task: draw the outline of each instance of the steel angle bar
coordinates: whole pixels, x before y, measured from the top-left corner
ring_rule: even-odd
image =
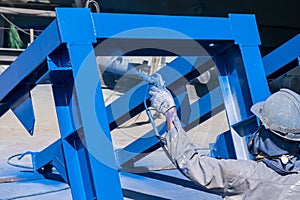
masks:
[[[32,101],[30,91],[33,87],[27,84],[19,84],[17,88],[18,88],[18,90],[10,95],[7,99],[7,103],[10,107],[13,112],[30,135],[33,135],[34,129],[35,119]]]
[[[260,40],[256,22],[254,15],[230,14],[229,16],[234,36],[234,41],[236,45],[224,50],[223,54],[216,55],[216,63],[220,73],[219,80],[221,89],[222,89],[223,98],[233,142],[233,147],[235,150],[237,159],[249,159],[249,152],[247,151],[246,138],[241,133],[236,131],[232,126],[249,118],[252,114],[250,109],[253,104],[266,99],[270,94],[265,72],[258,46],[260,44]],[[253,122],[253,126],[257,126],[257,124]]]
[[[231,22],[232,28],[234,35],[234,39],[235,43],[239,45],[240,56],[236,52],[234,55],[227,55],[230,56],[235,57],[239,56],[242,58],[243,67],[246,75],[241,74],[239,75],[241,80],[239,84],[241,85],[243,80],[247,80],[248,84],[249,90],[241,88],[243,93],[249,93],[249,96],[253,103],[255,103],[263,100],[270,95],[266,77],[260,53],[258,46],[261,43],[257,26],[255,15],[233,14],[229,14],[229,18]],[[240,65],[236,61],[235,65]],[[246,108],[246,110],[250,110],[250,108]]]
[[[32,157],[33,170],[36,171],[40,170],[42,167],[48,164],[52,161],[55,156],[56,151],[61,145],[61,139],[59,139],[57,140],[49,146],[40,152],[33,154]]]
[[[66,160],[66,164],[68,176],[69,184],[70,185],[73,199],[95,199],[93,192],[92,185],[90,181],[89,171],[86,166],[85,160],[82,158],[84,158],[86,153],[85,152],[83,148],[79,149],[74,149],[74,148],[71,144],[66,141],[63,141],[63,147],[65,155]]]
[[[259,48],[258,46],[241,46],[240,49],[244,64],[245,73],[245,77],[244,79],[248,81],[249,90],[252,102],[252,104],[254,104],[258,102],[263,101],[270,95],[270,92],[266,76],[264,65],[263,65],[260,53]]]
[[[103,98],[101,88],[99,84],[100,81],[97,69],[96,58],[93,52],[93,48],[92,44],[88,44],[84,45],[79,43],[78,45],[68,45],[68,49],[72,65],[72,69],[74,81],[74,96],[77,102],[76,107],[78,108],[80,119],[82,123],[82,135],[84,139],[80,138],[85,147],[77,150],[75,145],[71,151],[70,147],[70,154],[66,153],[65,156],[69,158],[69,165],[74,154],[79,157],[78,158],[77,164],[83,176],[79,179],[84,182],[88,175],[90,176],[90,184],[85,184],[79,187],[82,189],[89,195],[94,192],[97,199],[103,198],[104,199],[121,199],[122,195],[121,187],[116,165],[114,153],[107,119],[105,114],[106,112]],[[77,185],[79,181],[71,180],[72,172],[68,172],[71,184],[71,185]],[[72,193],[75,198],[78,194],[77,191],[72,189]],[[70,138],[72,144],[74,139]],[[94,191],[89,188],[85,187],[90,187],[94,189]],[[82,149],[86,151],[84,153]]]
[[[94,195],[91,188],[86,188],[83,182],[83,178],[87,183],[91,183],[88,170],[86,171],[82,171],[82,166],[86,161],[86,155],[87,154],[83,153],[82,143],[76,141],[76,137],[71,137],[71,131],[75,131],[73,122],[72,117],[72,109],[70,104],[71,96],[73,89],[73,84],[66,85],[52,85],[53,93],[58,121],[60,129],[61,139],[57,141],[59,144],[58,150],[60,147],[63,151],[65,165],[58,162],[54,162],[57,155],[60,152],[56,150],[54,154],[46,155],[43,151],[42,153],[42,161],[45,160],[44,164],[48,159],[43,157],[44,156],[51,156],[52,158],[54,167],[58,169],[59,172],[67,171],[67,174],[62,173],[61,175],[67,177],[68,184],[71,186],[72,195],[74,199],[86,199],[86,197],[92,198]],[[52,150],[51,146],[47,148],[50,148]]]
[[[59,174],[63,179],[66,183],[69,183],[68,175],[66,166],[65,155],[64,151],[61,144],[56,149],[54,157],[52,161],[52,165],[55,166],[56,169]]]
[[[225,51],[223,55],[218,55],[216,58],[216,63],[220,73],[219,80],[225,107],[234,145],[237,155],[236,155],[238,159],[248,159],[248,155],[244,137],[230,127],[235,124],[244,120],[248,119],[249,116],[253,115],[250,111],[250,107],[252,106],[253,102],[258,101],[269,94],[265,75],[264,74],[263,67],[259,61],[260,59],[256,46],[235,46]],[[261,82],[261,86],[260,90],[256,91],[252,88],[256,88]],[[255,80],[255,75],[262,79],[260,80]],[[256,64],[257,64],[258,69],[254,69]]]
[[[32,154],[32,160],[33,170],[36,172],[47,175],[48,173],[52,173],[52,167],[54,166],[59,174],[63,179],[66,183],[70,184],[67,173],[67,169],[65,159],[63,147],[62,143],[62,139],[58,139],[53,143],[43,150],[39,152],[36,152]],[[49,168],[45,168],[45,166],[48,166],[49,164]]]

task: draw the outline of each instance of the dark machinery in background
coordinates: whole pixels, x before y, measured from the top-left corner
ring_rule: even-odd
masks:
[[[229,13],[246,13],[255,14],[260,34],[261,42],[260,49],[262,56],[266,55],[286,41],[297,35],[300,31],[300,17],[297,12],[300,5],[299,0],[292,0],[287,3],[282,1],[270,2],[272,1],[245,1],[195,0],[163,0],[159,1],[145,0],[126,0],[122,1],[116,0],[0,0],[0,8],[11,8],[9,7],[24,9],[21,13],[13,11],[9,12],[5,12],[8,19],[15,23],[21,28],[28,32],[31,27],[38,31],[34,34],[37,35],[53,20],[53,16],[49,17],[37,17],[34,15],[29,15],[30,11],[26,12],[26,9],[36,9],[46,11],[52,11],[57,7],[89,7],[92,12],[117,13],[147,14],[160,15],[177,15],[223,17],[227,17]],[[294,63],[284,70],[287,73],[281,73],[268,77],[272,93],[276,91],[281,87],[285,87],[292,88],[300,82],[298,65]],[[219,73],[211,69],[204,76],[208,79],[204,81],[205,85],[201,80],[197,79],[191,82],[197,89],[198,96],[201,96],[206,89],[208,83],[210,88],[216,87],[218,83],[216,74]],[[3,41],[8,41],[10,32],[6,30],[9,25],[2,22],[5,32],[3,28],[0,37],[1,43],[4,48],[10,45]],[[119,79],[119,74],[111,71],[107,73],[108,77],[107,80],[111,88]],[[29,41],[28,35],[18,30],[24,49]],[[2,51],[0,54],[14,56],[16,56],[21,52],[17,51]],[[0,60],[1,64],[9,64],[11,59]],[[293,89],[299,93],[300,89]]]
[[[163,0],[159,1],[143,0],[125,0],[121,1],[115,0],[0,0],[0,7],[9,7],[29,9],[49,10],[53,11],[57,7],[90,7],[93,11],[97,11],[97,7],[100,7],[100,12],[115,13],[129,13],[148,14],[171,15],[207,16],[216,17],[227,17],[229,13],[242,13],[255,14],[256,16],[262,42],[261,48],[263,56],[293,37],[296,36],[300,29],[300,17],[298,14],[298,10],[300,2],[296,0],[291,0],[287,3],[283,1],[253,1],[249,0],[245,1],[195,0]],[[14,15],[19,14],[16,12],[10,14]],[[50,23],[49,22],[44,28]]]

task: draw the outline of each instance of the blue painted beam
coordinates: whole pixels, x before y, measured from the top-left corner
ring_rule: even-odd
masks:
[[[63,43],[73,44],[75,43],[80,45],[81,44],[93,43],[96,42],[95,29],[91,15],[90,9],[82,8],[76,8],[76,10],[73,8],[56,8],[57,23],[59,28],[60,36]]]
[[[86,158],[88,161],[89,171],[95,190],[95,197],[98,199],[122,199],[122,194],[121,187],[116,164],[114,155],[113,146],[111,139],[102,92],[101,88],[99,84],[100,80],[97,67],[95,55],[93,51],[93,46],[91,45],[69,45],[68,47],[71,63],[72,61],[72,69],[74,81],[74,95],[76,99],[76,108],[78,108],[80,119],[82,123],[82,132],[83,142],[87,150],[87,154],[82,154],[82,159]],[[76,190],[72,193],[75,198]],[[82,163],[80,166],[84,166]]]
[[[62,145],[64,150],[66,161],[66,167],[68,175],[69,185],[70,185],[73,199],[77,200],[84,199],[95,199],[95,196],[92,189],[93,185],[91,181],[90,180],[89,172],[86,167],[84,167],[82,167],[86,165],[85,160],[83,159],[85,156],[85,152],[83,148],[77,149],[74,148],[69,142],[65,141],[64,140]],[[82,170],[84,168],[86,171]]]
[[[104,102],[100,85],[100,81],[93,44],[96,40],[94,33],[90,10],[88,9],[72,9],[56,9],[58,25],[62,42],[66,43],[66,48],[64,54],[68,55],[70,64],[72,68],[72,79],[62,85],[53,85],[55,102],[62,139],[62,143],[66,162],[68,176],[72,191],[72,195],[74,199],[122,199],[122,192],[119,178],[114,155]],[[48,61],[53,68],[62,67],[59,57],[53,56]],[[78,33],[78,26],[80,30]],[[81,127],[76,124],[79,123]]]
[[[253,45],[257,46],[261,44],[260,39],[259,33],[257,27],[256,19],[254,14],[229,14],[229,18],[233,35],[233,39],[235,44],[244,45]]]
[[[261,56],[259,49],[260,48],[256,45],[257,46],[240,46],[241,54],[244,62],[244,66],[246,74],[245,74],[248,81],[250,96],[251,94],[251,99],[253,104],[263,101],[268,97],[269,97],[271,93],[270,92],[267,80],[265,70],[265,68],[262,61]]]
[[[61,42],[56,21],[53,21],[34,42],[10,65],[8,69],[3,72],[0,76],[0,102],[2,102],[7,95],[22,82],[25,78],[29,76],[45,61],[47,56],[55,50],[61,43]]]
[[[131,39],[129,38],[138,39],[173,39],[177,40],[189,38],[197,40],[199,39],[204,40],[208,39],[231,40],[234,38],[232,33],[230,24],[228,18],[197,17],[179,16],[148,15],[129,14],[118,14],[98,13],[92,15],[94,22],[96,34],[97,38],[120,38]]]
[[[300,56],[300,34],[299,34],[293,38],[282,45],[267,55],[263,57],[263,62],[267,76],[271,75],[272,74],[289,63],[296,59]]]
[[[30,90],[34,87],[28,84],[19,84],[16,91],[16,89],[15,88],[15,92],[9,96],[6,100],[7,103],[15,115],[19,120],[24,127],[28,132],[31,135],[33,135],[34,129],[35,119],[32,101],[30,91]]]
[[[61,144],[61,140],[59,139],[57,140],[49,146],[40,152],[32,155],[32,158],[33,170],[36,171],[40,170],[42,167],[50,163],[53,159],[55,155],[58,148],[60,148]]]
[[[220,73],[219,77],[220,87],[221,87],[229,125],[237,158],[238,159],[248,159],[249,155],[246,144],[244,135],[239,135],[241,134],[231,127],[237,123],[245,120],[249,118],[249,116],[253,115],[250,110],[252,105],[260,100],[264,100],[269,94],[266,78],[257,46],[250,45],[233,46],[223,52],[223,54],[216,56],[216,63]],[[260,77],[257,80],[256,77]]]

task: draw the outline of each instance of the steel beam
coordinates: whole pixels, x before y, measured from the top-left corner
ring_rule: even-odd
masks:
[[[226,40],[233,40],[234,38],[228,18],[197,17],[181,16],[146,15],[130,14],[120,14],[98,13],[92,15],[94,21],[96,37],[98,38],[129,39],[165,39],[180,40],[189,38],[195,40],[209,40],[213,39]],[[172,32],[174,34],[167,34]]]
[[[293,38],[276,49],[267,55],[263,58],[263,65],[264,63],[266,73],[268,76],[274,73],[300,56],[300,34],[299,34]]]
[[[55,156],[57,149],[59,149],[59,148],[61,144],[61,140],[59,139],[53,143],[45,149],[39,153],[33,154],[32,157],[33,170],[36,171],[40,170],[46,165],[47,165],[52,162],[52,161]]]
[[[0,102],[2,102],[7,95],[16,88],[17,85],[25,81],[26,83],[35,84],[36,76],[35,72],[37,71],[39,67],[43,67],[42,65],[45,61],[47,56],[53,52],[57,48],[58,48],[61,43],[60,37],[56,21],[55,21],[50,24],[38,38],[10,65],[8,69],[3,72],[0,77]]]
[[[77,45],[79,46],[71,45],[68,48],[72,64],[76,101],[82,125],[83,137],[82,139],[87,151],[84,155],[89,161],[90,168],[85,174],[91,173],[91,178],[95,188],[96,198],[110,199],[122,199],[122,194],[120,182],[114,157],[114,153],[110,133],[101,89],[97,88],[100,81],[97,68],[96,59],[94,54],[92,45]],[[82,155],[79,160],[82,161],[84,157]],[[82,182],[86,177],[82,177]],[[107,180],[104,185],[103,180]],[[73,192],[73,197],[76,195]],[[76,180],[75,184],[78,184]]]
[[[72,69],[73,78],[70,82],[63,85],[54,85],[53,88],[62,139],[62,144],[66,161],[67,172],[72,190],[72,195],[74,199],[122,199],[122,192],[114,155],[105,109],[102,92],[99,88],[100,81],[93,47],[92,43],[96,41],[93,32],[92,20],[88,9],[81,9],[77,10],[69,9],[57,9],[57,15],[58,25],[62,42],[67,43],[67,52],[65,52],[69,57]],[[83,26],[83,30],[78,35],[70,34],[75,32],[78,25]],[[61,62],[55,61],[56,57],[54,55],[52,64],[57,63],[59,68]],[[82,128],[77,128],[76,123],[80,122]],[[76,117],[78,121],[74,120]]]

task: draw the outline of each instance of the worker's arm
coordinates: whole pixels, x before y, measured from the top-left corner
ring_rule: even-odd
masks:
[[[299,184],[300,175],[281,176],[261,162],[257,162],[250,160],[217,159],[201,155],[197,152],[195,147],[191,142],[181,125],[181,123],[176,113],[176,108],[170,108],[165,114],[168,127],[168,131],[160,138],[165,145],[165,149],[176,166],[181,172],[183,174],[194,182],[208,190],[225,197],[231,196],[234,199],[260,199],[263,197],[267,197],[263,199],[273,199],[281,194],[294,196],[291,198],[286,199],[294,199],[296,194],[299,194],[300,188],[291,190],[284,188],[294,188],[296,183]],[[267,194],[263,193],[267,191],[272,191]],[[281,200],[286,198],[277,198]]]
[[[260,199],[264,196],[264,199],[297,199],[300,193],[299,180],[300,175],[298,174],[283,176],[280,175],[271,169],[266,167],[264,163],[247,160],[227,160],[217,159],[201,155],[196,151],[194,146],[189,139],[181,124],[174,106],[173,98],[169,92],[160,91],[156,89],[152,89],[151,96],[152,106],[160,112],[164,113],[168,127],[166,133],[161,136],[160,139],[164,145],[166,152],[176,166],[183,174],[194,182],[211,191],[225,197],[232,197],[229,199]]]
[[[244,162],[236,162],[236,160],[221,160],[199,155],[194,146],[189,139],[181,125],[181,123],[177,115],[176,107],[174,105],[173,98],[169,92],[162,91],[156,88],[152,88],[150,92],[152,106],[159,112],[164,113],[167,125],[167,132],[161,136],[161,140],[165,147],[166,152],[172,160],[172,161],[183,174],[194,182],[211,191],[223,196],[230,195],[240,194],[247,190],[247,181],[245,181],[246,175],[242,178],[241,176],[244,172],[245,167],[248,167],[248,163]],[[255,171],[255,166],[251,167]]]
[[[166,147],[166,149],[176,167],[187,177],[193,181],[206,188],[212,191],[221,195],[225,195],[228,185],[228,178],[224,171],[225,171],[223,161],[199,155],[194,146],[189,139],[181,125],[180,121],[177,115],[176,108],[172,108],[165,113],[167,126],[167,131],[161,138]]]
[[[175,117],[177,117],[177,112],[176,107],[172,107],[174,108],[169,109],[165,114],[167,126],[167,131],[171,131],[169,130],[172,129],[174,126],[173,122]]]

